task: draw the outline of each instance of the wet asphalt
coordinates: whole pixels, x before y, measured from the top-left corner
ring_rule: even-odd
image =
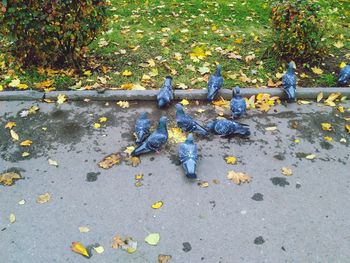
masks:
[[[174,104],[166,110],[158,110],[153,103],[130,102],[130,108],[122,109],[113,102],[71,102],[60,105],[35,102],[0,102],[0,172],[17,171],[23,178],[10,187],[0,186],[0,262],[18,263],[27,262],[156,262],[159,254],[172,255],[171,262],[185,263],[280,262],[350,262],[350,197],[349,193],[350,179],[349,148],[350,136],[346,133],[344,117],[350,117],[350,112],[340,113],[336,109],[315,103],[308,105],[291,104],[274,107],[266,114],[252,109],[241,122],[251,125],[251,138],[195,137],[200,156],[198,168],[199,180],[208,182],[209,186],[205,188],[199,186],[197,181],[190,181],[185,178],[177,156],[178,145],[170,140],[160,153],[141,156],[141,163],[135,168],[124,162],[107,170],[102,169],[96,164],[109,154],[124,151],[126,147],[134,145],[133,128],[135,120],[141,111],[149,112],[154,125],[162,114],[169,117],[169,127],[174,127]],[[186,111],[204,124],[217,116],[213,106],[191,102]],[[116,234],[124,237],[129,236],[138,242],[137,251],[133,254],[111,248],[111,241]],[[101,255],[92,250],[92,257],[87,259],[70,251],[72,241],[79,241],[88,247],[98,243],[106,249]],[[229,170],[248,173],[253,179],[249,184],[236,185],[226,178]],[[4,127],[8,121],[15,121],[17,125],[14,129],[20,137],[19,142],[12,141],[9,130]],[[160,243],[156,246],[149,246],[143,239],[150,233],[160,233]],[[35,198],[47,192],[52,193],[48,203],[38,204]],[[21,118],[20,113],[33,106],[39,106],[39,112]],[[323,131],[320,125],[323,121],[333,124],[334,132]],[[237,156],[237,165],[226,164],[224,159],[228,156]],[[98,130],[93,127],[100,117],[106,117],[107,121]],[[281,172],[281,167],[289,167],[294,172],[292,176],[284,176]],[[135,174],[143,174],[142,186],[136,186]],[[30,147],[20,147],[19,143],[27,139],[34,141]],[[151,207],[158,200],[165,204],[157,211]],[[8,216],[12,213],[16,215],[16,222],[10,224]],[[87,226],[91,232],[79,233],[80,226]],[[58,167],[49,165],[48,158],[57,161]],[[315,153],[316,159],[309,160],[304,157]],[[325,135],[334,138],[331,142],[324,140]],[[28,157],[21,157],[24,151],[31,153]],[[267,127],[276,127],[275,131],[266,131]],[[23,205],[17,204],[22,198],[27,202]],[[346,109],[350,107],[348,101],[343,103]]]

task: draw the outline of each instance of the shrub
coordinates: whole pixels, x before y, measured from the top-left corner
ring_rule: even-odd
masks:
[[[275,4],[272,9],[272,24],[274,36],[274,42],[273,49],[277,52],[279,56],[288,60],[292,59],[294,60],[305,61],[316,57],[324,52],[324,47],[321,40],[325,31],[324,22],[319,14],[320,6],[315,2],[311,0],[282,0]]]
[[[62,66],[66,64],[73,66],[78,67],[84,54],[87,50],[87,47],[106,26],[108,13],[107,6],[109,1],[103,0],[8,0],[2,0],[0,3],[0,33],[9,39],[13,43],[12,50],[15,56],[25,65]]]

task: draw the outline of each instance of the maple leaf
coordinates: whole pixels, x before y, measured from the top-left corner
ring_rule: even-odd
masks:
[[[237,158],[233,156],[229,156],[225,158],[227,164],[231,164],[234,165],[236,163],[237,159]]]
[[[242,172],[239,172],[229,171],[227,177],[227,179],[231,180],[233,182],[238,185],[240,185],[242,183],[249,183],[251,181],[251,177],[247,174]]]
[[[93,125],[95,129],[99,129],[101,126],[101,124],[99,123],[94,123],[94,125]]]
[[[127,101],[118,101],[117,104],[118,105],[122,108],[129,108],[129,102]]]
[[[63,104],[67,99],[67,97],[63,94],[59,94],[57,98],[57,103],[59,104]]]
[[[325,136],[324,139],[329,142],[333,141],[333,138],[329,136]]]
[[[8,122],[5,126],[5,128],[12,129],[14,127],[16,127],[16,122]]]
[[[10,87],[14,88],[18,87],[19,84],[20,86],[20,80],[18,79],[14,79],[7,85]]]
[[[117,154],[112,154],[108,156],[106,156],[103,160],[98,163],[99,166],[104,169],[108,169],[115,165],[120,164],[121,157],[119,153],[115,153]]]
[[[23,179],[22,178],[18,173],[14,172],[6,172],[8,173],[4,173],[0,174],[0,184],[4,185],[5,186],[9,186],[13,184],[15,180]]]
[[[332,131],[332,125],[329,123],[321,123],[321,126],[323,130],[328,131]]]
[[[282,167],[281,171],[283,175],[287,176],[291,176],[293,173],[292,169],[287,167]]]
[[[72,242],[71,249],[72,251],[76,253],[84,256],[88,258],[90,258],[90,256],[87,250],[84,245],[79,242]]]

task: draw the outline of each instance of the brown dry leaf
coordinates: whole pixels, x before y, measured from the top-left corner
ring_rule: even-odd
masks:
[[[160,254],[158,257],[158,263],[168,263],[172,258],[172,256],[170,255],[166,255]]]
[[[230,101],[226,100],[221,97],[220,100],[213,101],[212,104],[219,107],[223,107],[229,109],[230,107]]]
[[[231,180],[234,183],[238,185],[240,185],[242,183],[249,183],[251,181],[251,177],[247,174],[242,172],[239,172],[229,171],[227,177],[227,179]]]
[[[282,169],[281,170],[283,175],[288,176],[292,176],[293,174],[293,172],[291,168],[286,167],[282,167]]]
[[[112,241],[111,243],[111,247],[115,249],[117,249],[121,247],[126,245],[124,241],[119,235],[115,235],[117,236],[114,236]]]
[[[90,257],[90,256],[87,250],[84,245],[79,242],[72,242],[71,249],[74,252],[84,256],[88,258]]]
[[[136,167],[141,163],[141,159],[138,157],[131,157],[127,159],[127,164],[129,165],[133,165],[131,166]]]
[[[118,153],[114,154],[112,154],[108,156],[106,156],[103,160],[98,163],[99,166],[104,169],[108,169],[115,165],[119,164],[121,159],[121,155]]]
[[[18,180],[22,178],[18,173],[12,172],[8,172],[6,173],[0,174],[0,184],[1,184],[5,186],[9,186],[13,184],[15,180]]]
[[[45,193],[41,195],[38,196],[36,200],[37,203],[41,204],[45,203],[49,201],[51,197],[51,194],[47,192],[48,193]]]

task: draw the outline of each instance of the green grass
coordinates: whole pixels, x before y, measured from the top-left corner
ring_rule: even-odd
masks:
[[[166,1],[150,0],[150,5],[146,6],[144,1],[134,1],[112,0],[112,17],[109,30],[100,37],[109,42],[107,46],[99,47],[100,38],[93,42],[90,48],[89,60],[91,68],[96,68],[92,76],[75,78],[60,75],[56,76],[48,76],[35,73],[35,69],[20,73],[16,71],[22,83],[27,83],[31,86],[36,82],[42,81],[48,78],[56,80],[54,86],[58,89],[64,89],[82,79],[83,86],[90,86],[101,81],[98,77],[106,78],[108,87],[118,87],[123,84],[130,83],[139,83],[146,88],[158,88],[165,76],[173,74],[174,84],[184,84],[192,88],[206,88],[206,81],[198,70],[202,67],[208,67],[212,73],[218,63],[222,64],[225,81],[225,87],[229,88],[235,85],[259,87],[267,85],[268,79],[276,80],[275,73],[283,71],[284,64],[267,51],[273,45],[269,21],[271,1],[263,0],[249,1],[213,0]],[[326,45],[329,46],[331,55],[326,60],[298,66],[299,73],[303,72],[308,76],[300,79],[299,86],[335,86],[340,63],[346,60],[345,56],[350,48],[350,3],[346,1],[329,0],[318,0],[322,8],[320,12],[330,21],[325,40]],[[212,54],[196,62],[190,58],[190,54],[195,46],[199,46]],[[325,73],[321,76],[314,75],[310,69],[312,65],[322,68]],[[147,82],[142,81],[143,75],[149,75],[154,68],[158,70],[158,75],[154,76]],[[223,52],[234,52],[242,57],[242,60],[230,59]],[[157,64],[153,68],[139,66],[146,62],[152,58]],[[339,39],[346,45],[340,50],[332,45]],[[252,62],[246,62],[244,58],[254,53],[256,57]],[[134,74],[130,77],[122,76],[123,70],[129,70]],[[183,56],[181,60],[174,60],[174,53],[179,53]],[[245,75],[249,82],[243,82],[241,77]],[[101,70],[102,66],[108,69],[104,75]],[[4,84],[4,80],[0,79],[0,84]]]

